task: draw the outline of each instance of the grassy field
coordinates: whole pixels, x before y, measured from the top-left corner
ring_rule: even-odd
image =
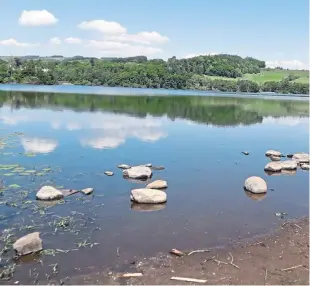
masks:
[[[268,70],[263,70],[258,74],[249,74],[245,75],[246,78],[250,80],[254,81],[258,83],[263,83],[267,81],[280,81],[290,75],[295,75],[299,77],[299,78],[295,80],[295,82],[304,83],[308,83],[309,79],[309,73],[308,71],[294,70],[274,70],[266,71]]]
[[[295,75],[299,77],[298,79],[294,80],[294,82],[303,83],[308,83],[309,81],[309,73],[308,71],[296,70],[272,70],[268,71],[263,69],[260,73],[256,74],[245,74],[244,78],[258,83],[261,84],[268,81],[280,81],[284,78],[285,78],[289,75]],[[215,79],[230,80],[238,80],[242,78],[236,78],[238,79],[224,77],[212,76],[205,76],[213,80]]]

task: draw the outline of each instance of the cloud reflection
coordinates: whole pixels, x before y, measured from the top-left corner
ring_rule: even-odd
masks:
[[[21,140],[21,143],[26,153],[27,152],[37,153],[46,154],[52,152],[55,150],[58,144],[57,141],[49,139],[33,138],[27,138],[23,137]]]

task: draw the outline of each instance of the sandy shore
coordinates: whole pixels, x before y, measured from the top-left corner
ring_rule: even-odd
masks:
[[[171,277],[175,276],[206,280],[206,284],[244,284],[269,285],[280,284],[309,285],[309,218],[302,218],[297,220],[283,221],[273,233],[244,242],[238,242],[231,246],[226,248],[209,250],[208,252],[196,253],[179,257],[168,253],[162,254],[140,261],[133,261],[126,266],[116,269],[107,269],[102,272],[90,275],[71,278],[66,284],[112,284],[116,285],[123,284],[143,285],[158,284],[194,284],[194,283],[175,281],[170,280]],[[143,276],[135,278],[119,278],[125,272],[136,273],[142,273]]]

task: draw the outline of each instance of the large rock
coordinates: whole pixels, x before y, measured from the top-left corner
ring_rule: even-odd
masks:
[[[267,164],[264,169],[265,171],[274,172],[278,172],[282,170],[282,166],[281,162],[271,162]]]
[[[282,168],[284,170],[293,170],[297,169],[297,162],[293,160],[288,160],[281,162]]]
[[[146,188],[151,189],[164,189],[168,187],[168,185],[166,181],[162,180],[156,180],[152,182],[147,185]]]
[[[44,186],[37,192],[36,197],[39,200],[55,200],[62,199],[64,196],[64,194],[59,190],[51,186]]]
[[[131,200],[137,203],[148,204],[153,204],[164,203],[167,201],[167,197],[166,193],[160,190],[152,189],[133,189],[131,192]]]
[[[282,153],[281,155],[281,152],[273,150],[269,150],[264,154],[269,157],[270,156],[281,157]]]
[[[37,252],[43,249],[42,245],[42,241],[39,235],[41,234],[38,232],[34,232],[20,238],[13,244],[13,248],[17,253],[19,255],[26,255],[28,254]]]
[[[300,168],[301,166],[301,169],[305,170],[309,170],[310,169],[310,165],[308,164],[301,164]]]
[[[256,176],[252,176],[245,180],[244,187],[247,191],[258,194],[262,193],[266,193],[267,191],[267,185],[265,181],[261,178]]]
[[[134,179],[147,179],[151,177],[152,175],[152,171],[149,167],[143,166],[134,166],[136,167],[132,167],[129,169],[124,170],[123,173],[124,176]]]
[[[308,153],[297,153],[293,155],[293,160],[295,160],[299,163],[309,163],[310,159],[310,157]]]

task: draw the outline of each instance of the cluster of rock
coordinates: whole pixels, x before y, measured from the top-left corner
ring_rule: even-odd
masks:
[[[79,191],[71,190],[59,190],[54,187],[50,186],[44,186],[37,192],[36,197],[37,200],[50,201],[63,199],[64,197],[78,192]],[[82,189],[80,192],[84,193],[86,195],[93,193],[93,188],[85,188],[87,189]]]
[[[289,172],[297,170],[298,166],[302,169],[309,170],[310,157],[308,153],[298,153],[290,155],[284,155],[280,152],[275,150],[268,150],[265,155],[272,160],[265,166],[264,170],[267,172]],[[267,183],[262,178],[255,176],[247,178],[244,184],[244,188],[245,190],[254,194],[263,194],[267,192]],[[281,157],[287,157],[292,159],[288,160],[281,161]]]

